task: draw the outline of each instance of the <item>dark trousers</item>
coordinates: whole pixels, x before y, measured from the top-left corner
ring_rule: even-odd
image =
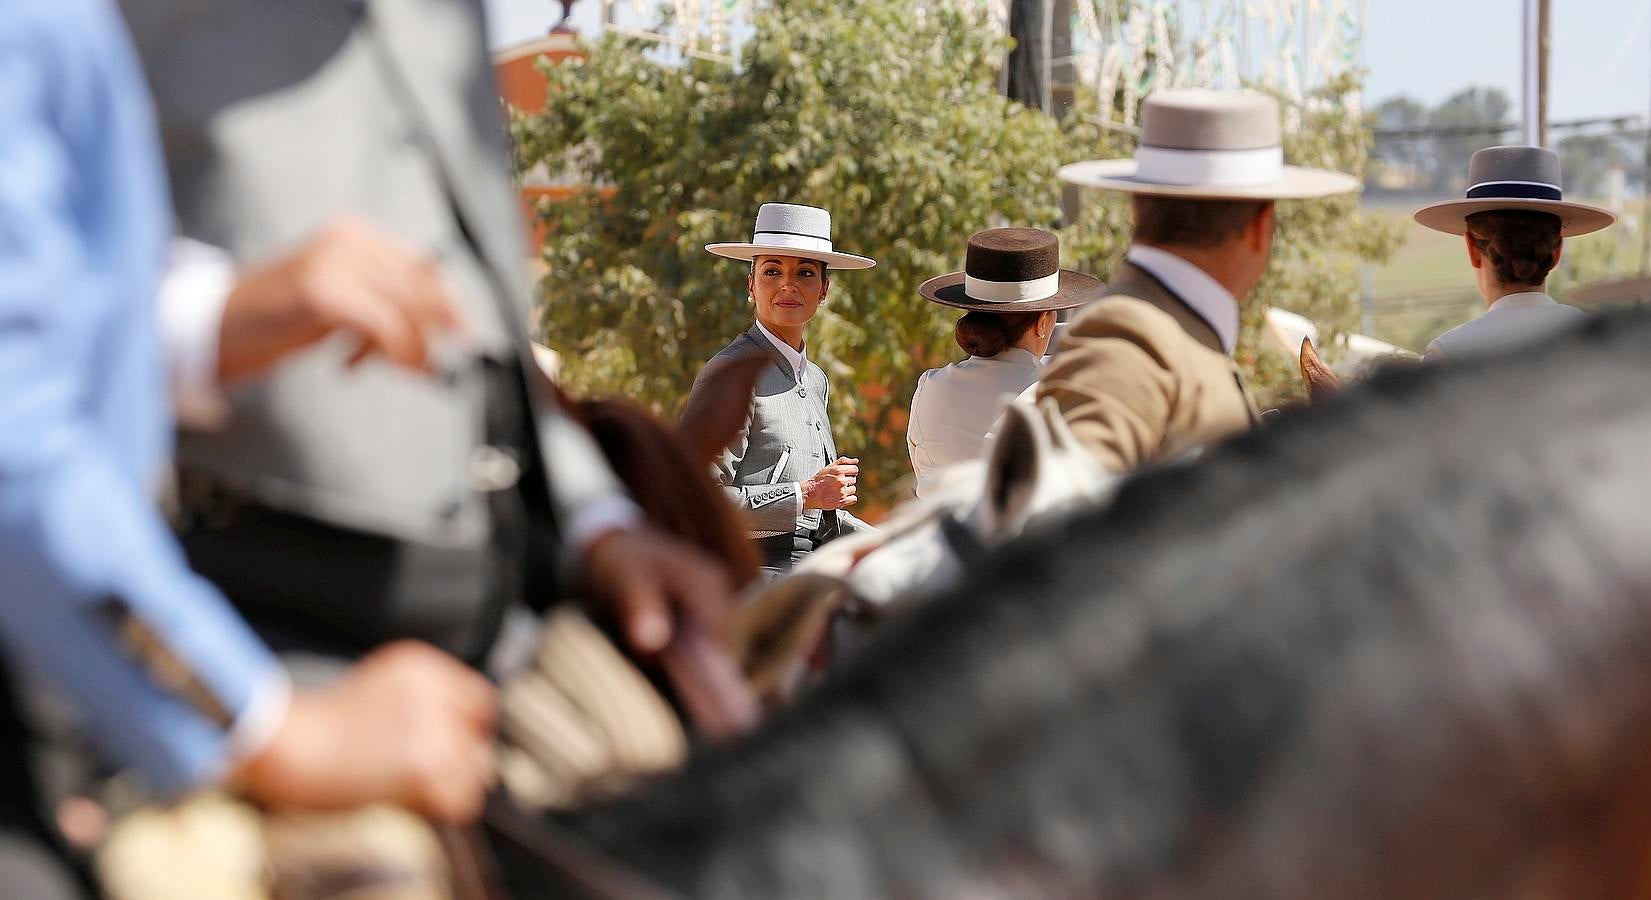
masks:
[[[800,562],[811,552],[818,547],[820,542],[811,536],[792,534],[758,539],[754,542],[762,559],[762,573],[764,580],[771,581],[781,576]]]
[[[38,757],[45,747],[26,723],[9,678],[0,672],[0,897],[33,900],[82,900],[94,895],[87,875],[70,856],[47,823],[43,810],[51,800],[40,788],[36,777]]]

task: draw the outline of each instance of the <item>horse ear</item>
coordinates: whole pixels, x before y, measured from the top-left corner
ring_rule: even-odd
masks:
[[[1322,400],[1339,391],[1342,385],[1340,377],[1323,362],[1317,354],[1310,338],[1304,338],[1300,350],[1300,370],[1310,401],[1316,402]]]
[[[704,373],[685,403],[678,418],[677,433],[698,464],[710,465],[747,424],[757,380],[763,368],[772,363],[766,354],[751,352],[718,364]]]
[[[987,519],[988,533],[998,533],[1007,524],[1023,518],[1030,506],[1036,491],[1043,454],[1049,450],[1048,432],[1042,427],[1036,408],[1019,403],[1011,403],[1005,410],[994,435],[990,454],[987,461],[985,493],[982,500]]]
[[[1045,398],[1037,407],[1042,422],[1047,430],[1051,446],[1056,449],[1081,452],[1087,452],[1080,445],[1060,411],[1057,401],[1053,398]]]

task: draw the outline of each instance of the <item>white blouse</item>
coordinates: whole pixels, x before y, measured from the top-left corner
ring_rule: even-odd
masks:
[[[1012,347],[990,358],[970,357],[964,361],[924,372],[914,393],[908,427],[908,447],[917,481],[917,492],[920,497],[940,468],[976,459],[982,454],[986,435],[1008,403],[1037,381],[1042,364],[1030,351]]]

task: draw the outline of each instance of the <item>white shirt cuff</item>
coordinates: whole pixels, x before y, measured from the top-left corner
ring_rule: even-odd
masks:
[[[628,498],[620,494],[610,494],[585,504],[572,512],[567,530],[568,543],[581,555],[601,536],[613,530],[633,528],[645,518],[642,511]]]
[[[267,747],[280,729],[287,715],[292,696],[292,683],[284,670],[277,666],[254,689],[252,696],[237,718],[228,736],[227,755],[231,765],[255,757]]]
[[[205,429],[221,421],[228,410],[217,385],[218,351],[225,305],[237,279],[233,259],[219,247],[176,236],[170,244],[167,268],[157,296],[160,328],[169,364],[171,393],[181,424]]]

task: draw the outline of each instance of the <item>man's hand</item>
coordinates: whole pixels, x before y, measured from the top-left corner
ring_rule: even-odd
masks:
[[[720,639],[733,601],[730,579],[721,566],[696,549],[650,527],[630,529],[614,529],[598,537],[587,549],[584,557],[587,588],[592,598],[617,619],[627,642],[639,653],[654,654],[670,644],[678,618],[688,619],[706,633]]]
[[[828,510],[844,508],[857,503],[857,482],[859,467],[857,458],[839,457],[835,462],[827,466],[803,483],[803,508]]]
[[[354,362],[377,353],[408,369],[427,370],[431,364],[430,342],[441,333],[463,329],[457,310],[443,283],[437,264],[377,227],[356,219],[340,218],[322,227],[308,242],[289,255],[263,267],[243,273],[226,301],[220,334],[218,378],[222,384],[258,374],[287,355],[339,331],[351,332],[361,340]]]
[[[465,822],[477,816],[495,776],[491,736],[496,711],[493,687],[482,676],[431,646],[401,641],[374,652],[348,671],[340,681],[323,690],[294,692],[286,717],[273,740],[231,774],[231,785],[266,805],[318,809],[347,808],[373,802],[392,802],[441,822]]]

